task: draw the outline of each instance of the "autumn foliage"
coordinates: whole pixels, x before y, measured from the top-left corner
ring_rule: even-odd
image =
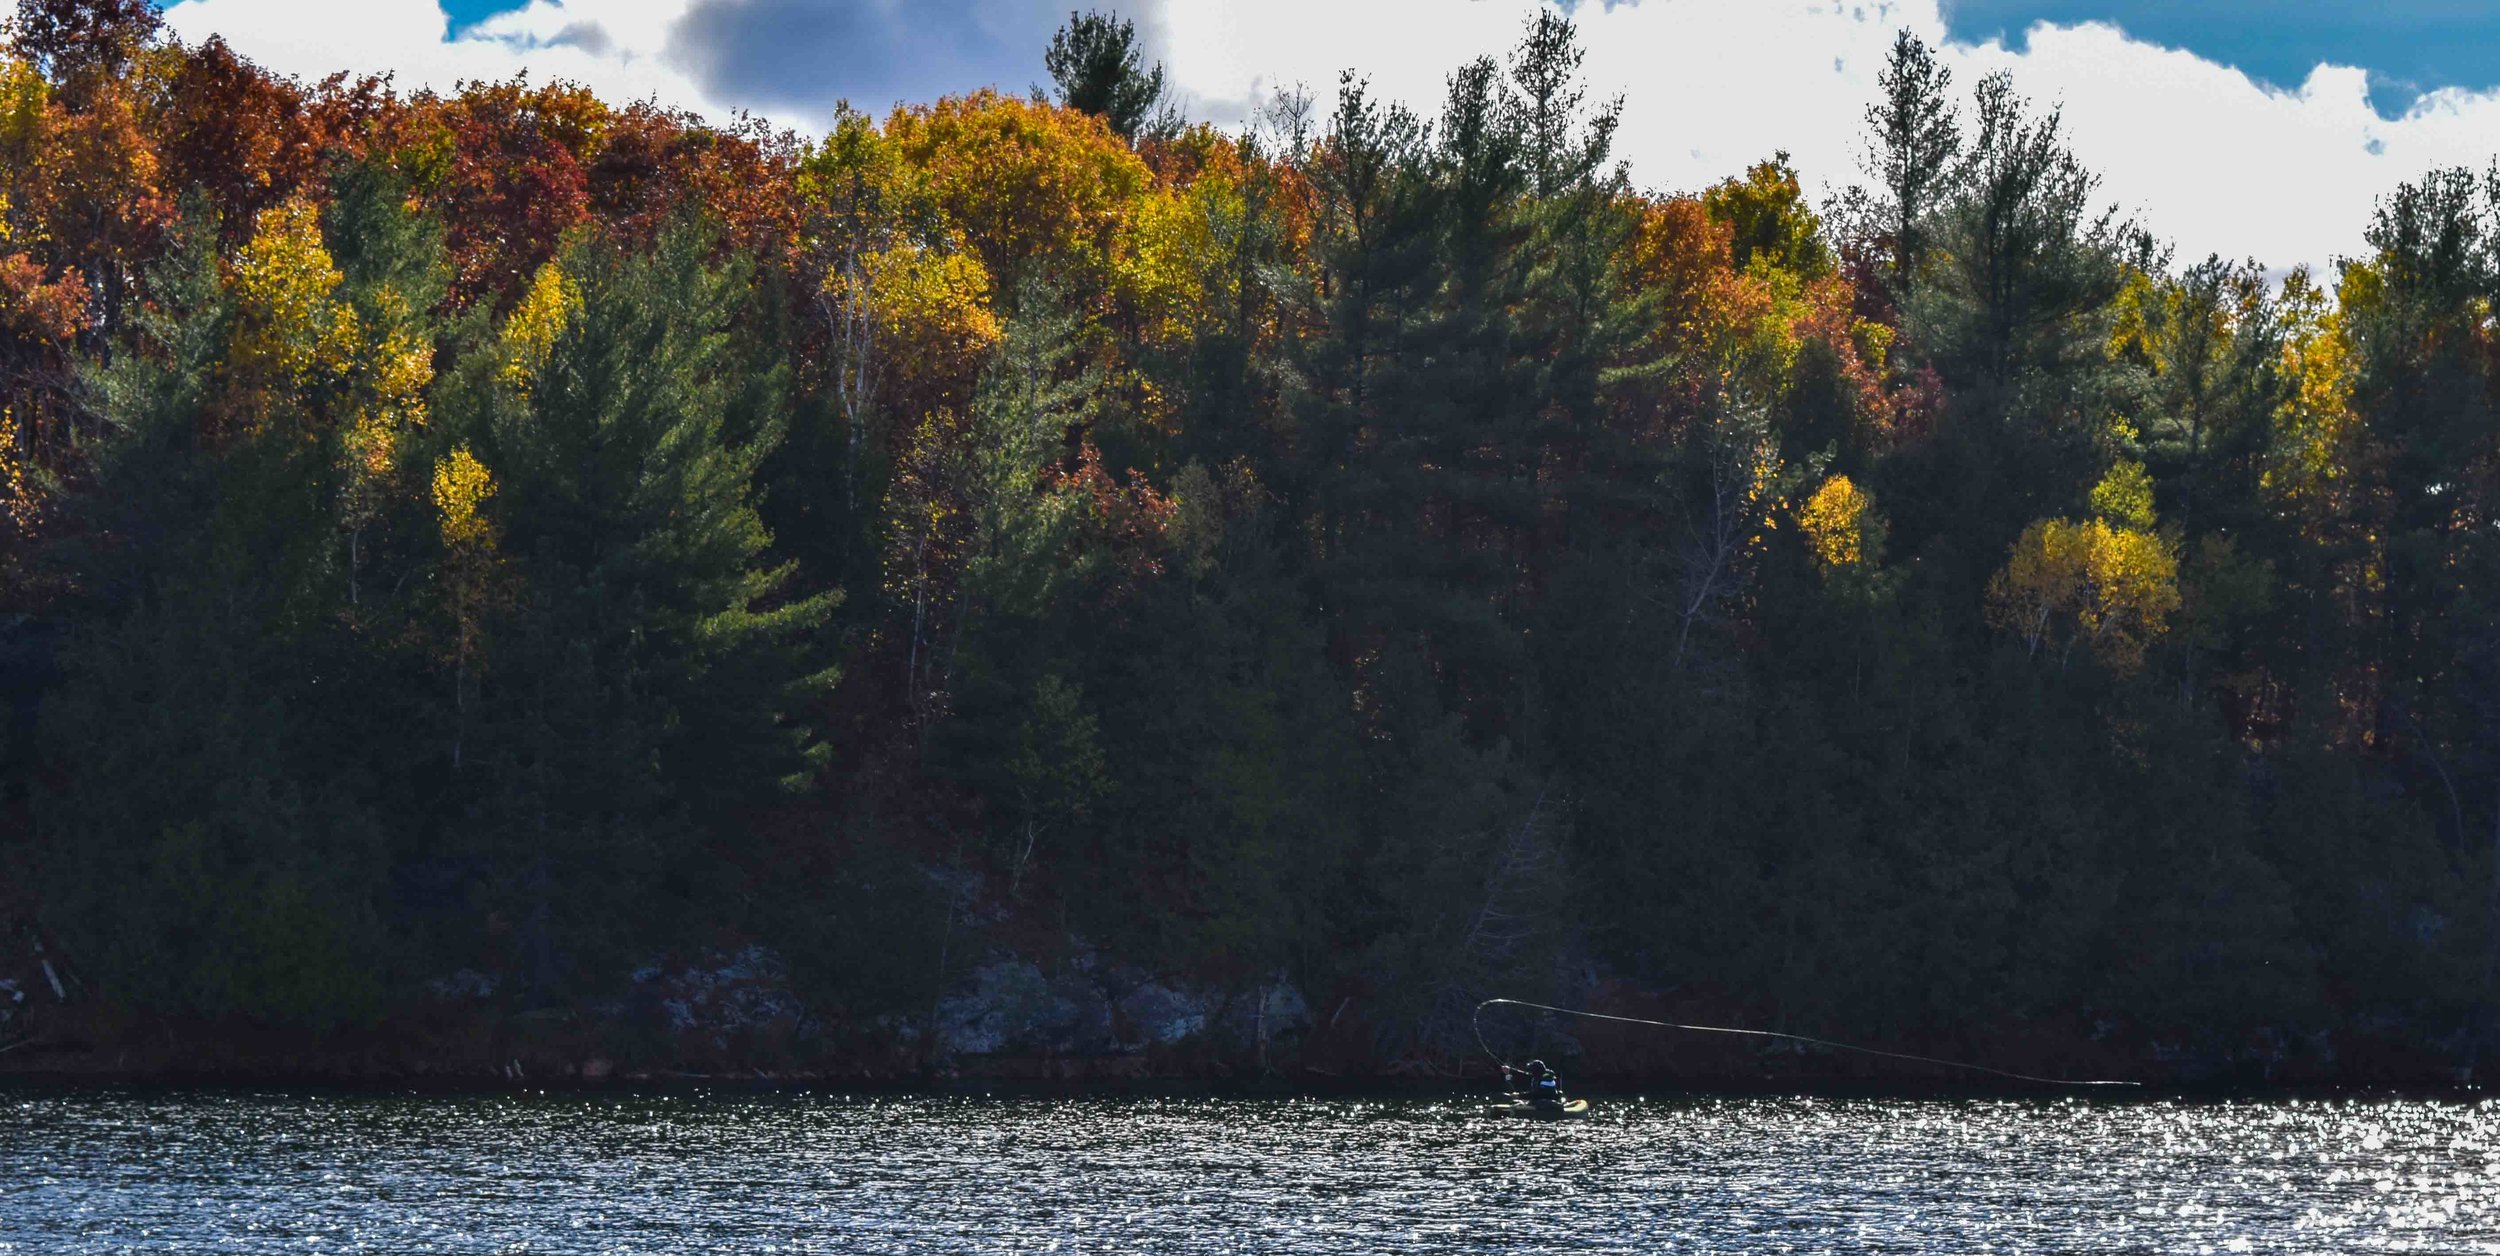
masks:
[[[1,747],[0,874],[42,900],[43,928],[133,1010],[331,1031],[444,1005],[482,973],[493,1015],[621,1016],[641,967],[749,943],[786,958],[813,1052],[900,1047],[975,955],[1026,953],[1331,994],[1374,1063],[1442,1067],[1468,996],[1612,982],[1685,990],[1850,1036],[1977,1035],[2087,1012],[2126,1042],[2295,1041],[2291,1027],[2392,1025],[2428,1044],[2494,995],[2481,893],[2500,816],[2500,261],[2489,180],[2450,171],[2388,199],[2359,258],[2327,278],[2214,259],[2182,267],[2092,196],[2058,123],[1992,77],[1963,108],[1906,35],[1888,76],[1930,128],[1826,202],[1783,153],[1692,192],[1645,190],[1612,151],[1617,107],[1587,96],[1570,21],[1544,13],[1511,51],[1461,66],[1429,117],[1350,76],[1329,99],[1283,98],[1240,134],[1177,118],[1109,18],[1063,39],[1061,101],[981,90],[790,134],[523,79],[437,92],[274,76],[220,43],[178,44],[141,0],[26,0],[0,68],[0,654],[20,715]]]

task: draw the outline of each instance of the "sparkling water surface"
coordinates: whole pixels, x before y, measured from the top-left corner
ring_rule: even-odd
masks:
[[[1590,1120],[1546,1123],[1493,1117],[1484,1102],[1395,1100],[911,1098],[792,1094],[559,1094],[483,1097],[0,1091],[0,1252],[784,1252],[1741,1252],[2500,1252],[2500,1105],[2489,1101],[2291,1100],[2257,1102],[1602,1098]]]

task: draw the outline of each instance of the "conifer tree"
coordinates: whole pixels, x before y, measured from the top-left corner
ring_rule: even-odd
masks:
[[[1165,74],[1162,65],[1144,66],[1133,21],[1091,10],[1081,13],[1071,12],[1068,22],[1055,33],[1045,55],[1045,66],[1057,85],[1061,104],[1103,117],[1115,133],[1133,139],[1157,119],[1157,110],[1165,107]]]
[[[1930,229],[1928,220],[1949,193],[1962,143],[1959,123],[1948,95],[1952,75],[1929,48],[1906,28],[1898,32],[1878,79],[1879,99],[1866,110],[1867,148],[1861,164],[1874,183],[1880,227],[1888,242],[1886,275],[1896,301],[1907,300],[1916,285]]]

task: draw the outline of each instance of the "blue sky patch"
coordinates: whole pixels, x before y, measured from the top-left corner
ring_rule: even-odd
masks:
[[[2028,26],[2042,20],[2066,25],[2095,20],[2114,23],[2138,39],[2187,51],[2239,69],[2275,87],[2297,88],[2320,61],[2359,66],[2369,71],[2372,103],[2383,116],[2398,117],[2424,92],[2444,87],[2487,89],[2500,85],[2500,18],[2490,0],[2376,0],[2369,2],[2242,0],[1944,0],[1947,27],[1956,40],[1977,41],[1999,36],[2019,52]]]
[[[2110,21],[2143,41],[2186,50],[2241,70],[2276,88],[2297,88],[2320,61],[2360,66],[2369,72],[2371,103],[2384,117],[2400,117],[2423,92],[2445,87],[2500,88],[2500,17],[2492,0],[2052,0],[1942,0],[1950,36],[1973,42],[1999,37],[2019,52],[2025,47],[2024,33],[2034,22]],[[498,13],[522,8],[527,0],[441,0],[455,35]],[[1060,6],[1038,6],[1056,16]]]
[[[525,7],[526,0],[441,0],[442,7],[451,19],[451,32],[456,36],[481,21],[498,13],[516,10]]]

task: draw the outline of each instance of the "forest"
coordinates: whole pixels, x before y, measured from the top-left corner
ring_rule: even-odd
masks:
[[[1223,989],[1290,982],[1363,1069],[1454,1068],[1484,996],[1669,1009],[1881,1045],[2161,1077],[2184,1059],[2449,1079],[2500,1044],[2500,172],[2434,169],[2383,199],[2331,274],[2181,256],[2106,200],[2052,106],[2001,74],[1964,84],[1907,31],[1894,44],[1845,193],[1814,204],[1784,153],[1695,191],[1648,190],[1611,150],[1620,108],[1586,82],[1567,15],[1451,72],[1437,113],[1378,99],[1361,75],[1280,96],[1238,134],[1189,119],[1125,21],[1072,14],[1024,91],[978,90],[801,135],[523,80],[437,93],[344,76],[306,84],[165,34],[148,0],[20,0],[0,72],[0,920],[46,967],[19,1002],[76,1005],[89,1038],[369,1041],[444,1020],[562,1020],[621,1054],[656,1052],[633,997],[653,967],[741,951],[773,955],[799,1018],[791,1059],[932,1058],[931,1000],[991,956],[1110,963]]]

